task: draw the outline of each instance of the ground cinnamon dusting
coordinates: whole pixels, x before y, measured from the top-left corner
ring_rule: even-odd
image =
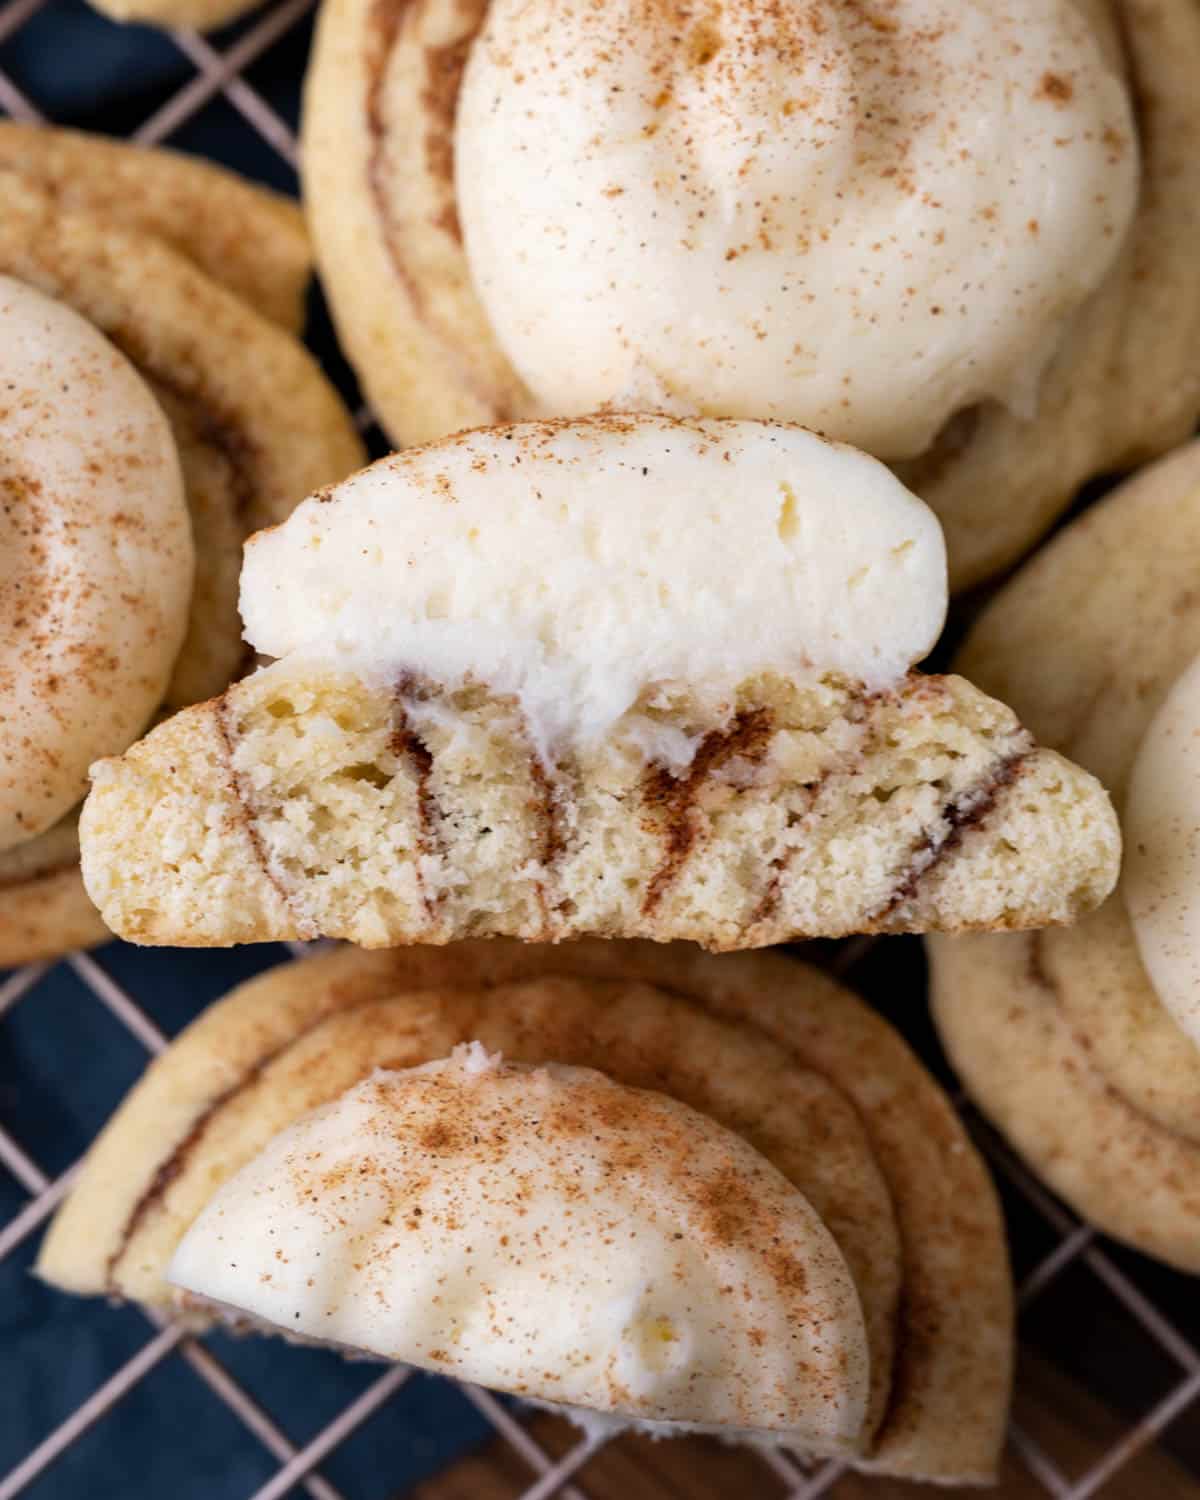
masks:
[[[1074,96],[1074,89],[1069,80],[1058,74],[1047,71],[1040,82],[1039,96],[1048,99],[1057,104],[1069,103]]]

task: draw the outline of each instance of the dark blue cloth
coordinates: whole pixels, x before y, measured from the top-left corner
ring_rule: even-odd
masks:
[[[241,1500],[270,1478],[279,1466],[175,1352],[29,1489],[32,1500],[92,1500],[100,1495],[142,1500]],[[51,1177],[75,1160],[143,1069],[145,1051],[65,965],[58,965],[0,1020],[0,1123]],[[41,1235],[36,1234],[0,1263],[0,1477],[152,1337],[156,1331],[138,1311],[71,1297],[42,1286],[28,1274]],[[170,38],[147,28],[115,26],[76,0],[54,0],[0,45],[0,67],[42,112],[57,123],[120,136],[133,131],[194,75],[194,68]],[[377,1500],[401,1495],[491,1431],[463,1396],[444,1381],[417,1375],[319,1470],[350,1500]],[[269,1341],[214,1335],[208,1341],[214,1352],[294,1443],[301,1446],[378,1376],[380,1367]],[[239,980],[287,956],[275,946],[220,953],[140,950],[113,943],[98,960],[171,1035]],[[220,95],[169,140],[171,146],[214,158],[274,187],[295,192],[295,174]],[[276,44],[249,71],[250,82],[294,127],[311,27],[305,22]],[[319,297],[314,294],[310,341],[349,400],[356,400],[352,378],[337,355]],[[29,1201],[19,1185],[0,1166],[0,1227]],[[212,40],[223,48],[247,21]]]

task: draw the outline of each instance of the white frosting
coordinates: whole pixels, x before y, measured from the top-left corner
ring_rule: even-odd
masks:
[[[1132,771],[1124,820],[1125,858],[1122,889],[1144,966],[1161,1001],[1192,1040],[1200,1046],[1200,661],[1198,657],[1177,681],[1144,736]]]
[[[620,1086],[595,1072],[554,1066],[532,1069],[503,1064],[474,1043],[445,1060],[403,1072],[380,1072],[275,1137],[254,1160],[221,1187],[181,1242],[167,1274],[174,1285],[292,1333],[411,1363],[546,1401],[653,1421],[783,1434],[812,1452],[853,1452],[861,1437],[868,1381],[865,1333],[857,1294],[841,1253],[806,1199],[742,1139],[673,1099]]]
[[[715,698],[755,672],[839,673],[877,688],[890,684],[932,647],[947,607],[942,533],[932,513],[876,461],[798,429],[755,422],[693,422],[646,417],[482,430],[388,457],[299,507],[283,525],[250,539],[243,568],[241,605],[248,640],[269,657],[300,651],[337,652],[398,677],[406,672],[450,684],[470,676],[520,698],[540,737],[590,739],[607,732],[648,685],[684,683]]]
[[[491,0],[486,25],[470,54],[457,109],[457,202],[473,279],[501,345],[546,412],[571,415],[611,405],[795,420],[891,460],[921,453],[955,410],[988,397],[1029,412],[1041,370],[1072,315],[1110,268],[1134,211],[1139,171],[1130,101],[1074,0],[804,0],[642,4],[639,0]]]

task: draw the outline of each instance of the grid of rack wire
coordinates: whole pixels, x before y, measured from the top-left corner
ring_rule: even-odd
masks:
[[[1002,1183],[1034,1212],[1052,1243],[1018,1284],[1018,1306],[1024,1311],[1048,1296],[1070,1267],[1082,1265],[1154,1343],[1175,1372],[1167,1390],[1136,1420],[1122,1427],[1074,1473],[1017,1419],[1010,1428],[1008,1457],[1040,1492],[1059,1500],[1084,1500],[1105,1494],[1106,1487],[1185,1414],[1200,1419],[1200,1350],[1104,1241],[1047,1193],[960,1096],[957,1102]],[[235,1378],[206,1343],[179,1326],[147,1315],[146,1342],[0,1479],[0,1500],[13,1500],[44,1474],[76,1441],[168,1360],[183,1359],[278,1465],[271,1477],[244,1500],[276,1500],[302,1489],[316,1500],[352,1500],[321,1475],[321,1466],[340,1445],[397,1394],[414,1372],[404,1367],[386,1367],[360,1394],[299,1447],[291,1441],[274,1418]],[[193,31],[173,30],[168,35],[193,70],[189,79],[129,134],[144,145],[166,143],[213,100],[222,97],[292,170],[299,164],[296,132],[245,76],[247,70],[308,17],[317,0],[280,0],[223,49]],[[601,1445],[585,1437],[553,1456],[508,1407],[483,1390],[463,1385],[462,1392],[496,1437],[507,1443],[531,1475],[518,1500],[586,1500],[587,1469]],[[40,1231],[72,1185],[79,1163],[51,1176],[11,1133],[0,1128],[0,1165],[19,1187],[25,1203],[0,1230],[0,1262]],[[139,1000],[88,953],[63,959],[97,1004],[105,1008],[152,1058],[168,1041]],[[810,1464],[781,1448],[758,1453],[789,1500],[835,1496],[844,1471],[838,1463]],[[0,985],[0,1018],[18,1004],[30,1004],[48,966],[39,964],[15,970]],[[47,118],[37,102],[0,68],[0,113],[31,123]],[[50,0],[5,0],[0,5],[0,44],[6,42]],[[842,947],[831,965],[845,979],[868,957],[876,940],[858,940]],[[365,408],[357,414],[361,428],[372,427],[372,415]]]

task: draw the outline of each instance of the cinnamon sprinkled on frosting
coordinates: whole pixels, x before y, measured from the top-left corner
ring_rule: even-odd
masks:
[[[611,404],[730,416],[768,415],[797,421],[889,459],[920,454],[954,412],[986,398],[1029,410],[1041,372],[1070,318],[1111,267],[1134,212],[1138,173],[1130,101],[1073,0],[728,0],[617,0],[598,6],[567,0],[494,0],[466,67],[456,119],[457,204],[474,281],[499,342],[544,410],[571,415]]]
[[[280,1135],[214,1198],[178,1247],[170,1275],[178,1285],[296,1333],[435,1367],[523,1394],[653,1422],[687,1422],[785,1434],[820,1451],[852,1452],[860,1440],[867,1386],[865,1338],[857,1296],[836,1244],[801,1194],[739,1137],[676,1100],[616,1084],[600,1074],[553,1065],[535,1068],[506,1065],[473,1043],[447,1060],[396,1073],[378,1073]]]

